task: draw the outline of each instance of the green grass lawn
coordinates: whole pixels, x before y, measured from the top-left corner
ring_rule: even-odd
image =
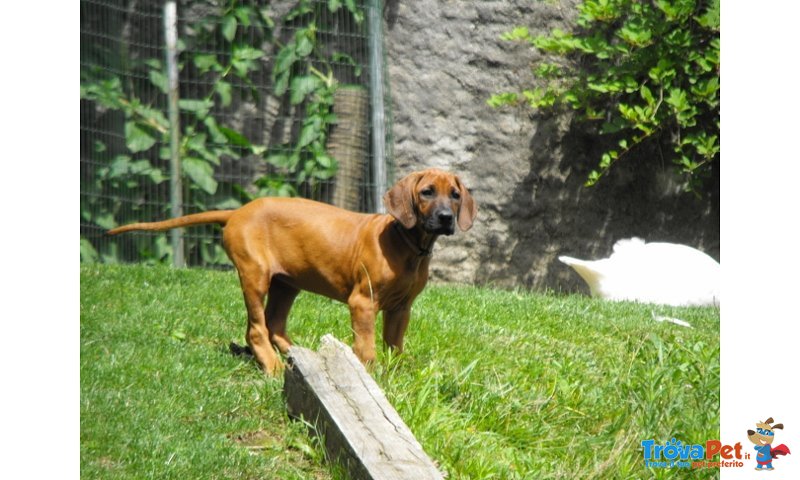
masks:
[[[718,470],[674,471],[644,467],[640,441],[654,438],[659,445],[674,437],[693,444],[719,438],[719,311],[709,308],[669,308],[626,303],[609,303],[577,295],[545,295],[471,287],[430,285],[416,301],[406,341],[406,353],[398,358],[382,353],[372,373],[426,451],[452,479],[628,478],[717,477]],[[329,465],[321,449],[302,424],[288,420],[282,396],[283,378],[266,378],[252,361],[229,354],[229,342],[243,344],[246,318],[236,273],[160,267],[81,266],[81,478],[234,479],[242,478],[299,479],[345,478],[340,469]],[[329,332],[346,343],[352,342],[346,306],[305,292],[296,301],[288,326],[295,343],[316,350],[321,336]],[[653,321],[653,312],[687,320],[694,329]]]

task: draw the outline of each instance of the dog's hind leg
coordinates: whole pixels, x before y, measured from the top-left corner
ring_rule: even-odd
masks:
[[[265,312],[266,320],[271,342],[274,345],[284,354],[288,353],[288,350],[292,343],[286,331],[287,318],[292,305],[300,290],[289,285],[277,279],[273,279],[270,284]]]
[[[246,340],[251,349],[253,354],[265,373],[272,375],[277,374],[282,367],[282,363],[270,343],[270,334],[265,319],[264,299],[269,289],[269,274],[250,263],[245,265],[237,264],[243,294],[248,316],[248,323],[246,335]]]

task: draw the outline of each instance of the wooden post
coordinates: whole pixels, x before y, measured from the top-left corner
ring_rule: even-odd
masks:
[[[296,346],[290,347],[285,375],[284,391],[290,416],[303,418],[315,426],[317,433],[323,436],[325,448],[331,458],[335,459],[347,468],[353,479],[375,480],[444,479],[441,474],[377,385],[349,347],[329,335],[325,335],[318,353]]]
[[[327,150],[338,161],[338,168],[333,197],[333,204],[341,208],[358,212],[360,204],[360,190],[363,184],[363,174],[366,162],[368,143],[368,127],[367,120],[369,108],[369,99],[368,92],[362,87],[354,85],[339,85],[334,94],[334,112],[337,119],[336,124],[332,126],[328,141]]]

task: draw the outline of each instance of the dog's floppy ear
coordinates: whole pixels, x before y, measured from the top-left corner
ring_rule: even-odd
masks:
[[[477,206],[469,191],[460,180],[457,176],[456,181],[459,188],[459,192],[461,197],[461,204],[459,210],[457,223],[461,231],[466,231],[470,229],[477,215]]]
[[[784,429],[784,425],[782,423],[778,423],[774,425],[773,424],[772,429]]]
[[[413,228],[417,222],[417,216],[414,210],[414,203],[413,192],[420,177],[421,176],[416,172],[405,177],[394,185],[384,196],[383,199],[386,210],[407,229]]]

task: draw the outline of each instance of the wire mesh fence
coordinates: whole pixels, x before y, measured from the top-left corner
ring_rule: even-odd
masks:
[[[81,0],[81,261],[86,262],[172,262],[176,256],[168,234],[157,232],[108,237],[105,231],[130,222],[162,220],[173,215],[234,208],[260,196],[302,196],[358,211],[376,211],[391,170],[391,142],[386,137],[388,100],[381,47],[380,31],[369,19],[380,18],[380,1],[346,0],[267,2],[233,0],[184,0],[177,2],[175,28],[165,19],[166,3],[162,0]],[[228,266],[216,226],[186,229],[181,250],[190,266]],[[171,32],[177,34],[175,80],[171,80],[168,41]],[[174,114],[170,116],[170,98],[176,99]],[[179,175],[171,174],[171,166],[180,164]],[[178,178],[177,194],[169,185]]]

